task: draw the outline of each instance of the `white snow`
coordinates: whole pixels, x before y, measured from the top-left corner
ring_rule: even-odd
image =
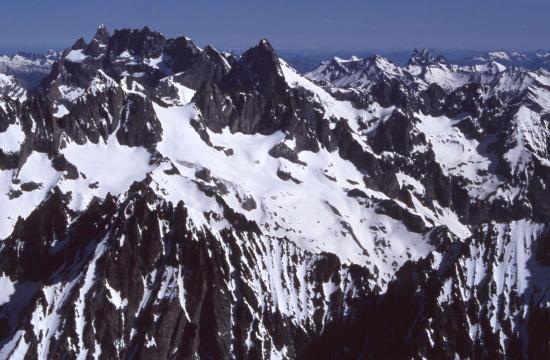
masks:
[[[170,104],[175,105],[184,105],[190,102],[196,91],[182,85],[178,82],[174,80],[172,76],[160,80],[161,82],[165,82],[172,86],[176,88],[177,92],[177,98],[173,99],[170,97],[164,97],[162,100]]]
[[[66,180],[59,186],[65,191],[73,191],[71,205],[72,209],[82,209],[86,206],[93,196],[105,197],[108,193],[118,195],[126,191],[133,182],[142,180],[153,167],[149,164],[150,154],[144,147],[130,147],[119,144],[116,136],[112,135],[106,143],[101,141],[97,144],[89,142],[82,146],[70,141],[65,149],[60,150],[66,159],[77,167],[79,171],[84,174],[85,178],[81,176],[76,180]],[[89,188],[95,184],[97,188]]]
[[[62,174],[54,169],[46,154],[35,152],[31,153],[20,171],[12,170],[0,171],[0,201],[2,205],[0,212],[0,240],[10,235],[18,217],[26,218],[46,196],[51,189],[56,185],[64,192],[72,192],[70,207],[78,211],[83,210],[94,196],[103,198],[109,193],[116,196],[126,191],[133,182],[144,179],[146,175],[154,166],[149,163],[152,155],[143,147],[128,147],[119,144],[114,134],[106,143],[101,142],[97,144],[89,143],[82,145],[67,140],[67,145],[61,152],[69,162],[77,166],[79,173],[83,174],[76,180],[62,179]],[[19,186],[11,181],[18,178],[19,183],[33,182],[39,185],[38,189],[28,192],[24,192],[18,197],[8,199],[11,192],[19,190]]]
[[[488,172],[489,167],[491,163],[489,155],[479,152],[482,147],[476,139],[467,139],[461,131],[455,126],[461,119],[450,119],[444,116],[434,117],[422,114],[414,114],[420,121],[416,126],[426,137],[427,141],[431,144],[436,160],[441,166],[444,173],[464,177],[472,181],[472,185],[468,185],[472,195],[482,198],[486,198],[490,193],[494,193],[501,182],[496,177]]]
[[[97,94],[103,92],[107,89],[112,88],[118,86],[115,80],[105,74],[102,70],[98,70],[97,75],[93,79],[89,87],[92,94]]]
[[[15,79],[13,76],[0,73],[0,89],[10,86],[13,86],[15,81]]]
[[[397,172],[396,176],[401,186],[412,186],[412,187],[416,193],[421,194],[419,195],[425,194],[425,190],[423,184],[422,186],[421,182],[414,178],[402,172]]]
[[[178,269],[171,266],[167,266],[162,276],[161,280],[161,284],[157,294],[157,299],[172,299],[177,295],[178,291],[177,286],[178,288],[178,283],[176,277],[177,277]]]
[[[426,67],[424,74],[422,76],[426,83],[431,84],[439,84],[442,88],[450,91],[458,88],[470,82],[471,82],[471,74],[460,70],[447,67],[443,67],[439,64]]]
[[[109,293],[107,297],[108,300],[112,303],[114,307],[118,310],[122,309],[126,307],[128,303],[128,299],[122,298],[120,291],[118,291],[113,288],[109,285],[108,281],[105,282],[105,287],[106,287]]]
[[[26,90],[22,87],[14,76],[0,73],[0,96],[5,95],[12,99],[17,100],[21,102],[25,100],[27,95]],[[0,107],[4,107],[1,104]],[[1,62],[0,67],[1,69]]]
[[[56,118],[61,118],[68,114],[69,114],[69,110],[67,109],[65,105],[59,104],[61,105],[57,105],[57,108],[54,114],[52,115]]]
[[[59,54],[51,49],[45,56],[36,58],[34,59],[18,54],[12,56],[2,55],[0,57],[0,73],[31,73],[31,72],[47,74],[49,71],[52,64]]]
[[[85,318],[85,301],[88,294],[95,281],[96,261],[102,256],[106,249],[106,237],[97,246],[94,252],[94,255],[88,265],[83,279],[83,283],[79,290],[79,295],[76,301],[74,318],[75,316],[75,329],[77,333],[78,343],[80,351],[78,355],[78,360],[85,360],[88,351],[83,341],[84,336]]]
[[[86,59],[86,55],[84,53],[83,55],[83,50],[79,49],[80,50],[71,50],[65,57],[65,59],[75,63],[78,63],[83,61]]]
[[[314,81],[327,80],[337,87],[348,88],[368,88],[377,81],[384,79],[399,78],[403,77],[404,71],[390,61],[380,56],[373,56],[363,59],[354,56],[349,59],[342,59],[335,56],[332,61],[324,62],[316,69],[304,75]]]
[[[58,88],[63,98],[73,103],[85,93],[85,90],[81,88],[77,87],[73,87],[64,85],[60,85]]]
[[[436,117],[420,114],[416,114],[416,117],[421,120],[416,126],[426,137],[432,146],[437,160],[444,168],[444,170],[452,172],[455,169],[462,167],[461,171],[467,178],[473,178],[477,174],[470,172],[465,174],[465,171],[474,170],[471,166],[466,166],[473,162],[478,163],[482,166],[489,166],[489,160],[483,158],[478,154],[476,149],[478,144],[475,140],[470,140],[466,139],[461,131],[454,126],[459,122],[456,120],[452,120],[444,116]]]
[[[301,152],[299,158],[308,165],[297,165],[282,159],[275,159],[268,155],[269,149],[284,139],[285,135],[279,132],[268,136],[232,134],[226,129],[220,134],[207,131],[214,146],[219,146],[233,150],[233,155],[227,156],[224,152],[208,146],[190,124],[190,120],[198,115],[193,103],[185,106],[162,107],[155,104],[155,110],[163,128],[163,139],[156,148],[177,167],[182,176],[167,176],[161,171],[153,171],[153,179],[164,192],[165,198],[173,202],[184,201],[195,224],[207,224],[203,214],[207,210],[219,211],[217,204],[202,194],[189,179],[193,179],[195,171],[204,167],[211,170],[213,176],[224,182],[231,193],[223,198],[232,208],[239,209],[237,194],[248,194],[255,199],[258,207],[251,211],[240,211],[260,225],[264,234],[276,237],[286,236],[301,247],[316,252],[326,251],[338,254],[343,261],[364,264],[368,261],[372,267],[377,266],[385,279],[395,271],[391,263],[402,264],[406,259],[405,252],[414,258],[426,255],[430,248],[421,235],[411,233],[399,222],[375,212],[347,195],[351,180],[361,185],[363,175],[348,162],[340,158],[338,154],[322,150],[317,153]],[[281,180],[277,175],[278,168],[290,173],[303,184]],[[374,234],[368,226],[377,226],[384,230]],[[365,193],[376,195],[376,193],[358,184]],[[385,238],[386,248],[375,245]],[[326,173],[336,176],[336,182],[326,177]],[[382,254],[392,260],[383,259]],[[338,216],[332,206],[341,214]],[[355,233],[349,232],[350,227]]]
[[[158,346],[157,345],[155,340],[154,337],[153,337],[148,334],[147,334],[146,338],[146,342],[145,344],[146,348],[150,348]]]
[[[356,109],[350,101],[338,101],[323,89],[304,77],[301,76],[283,60],[280,58],[281,68],[284,76],[287,83],[292,87],[300,86],[312,92],[319,103],[323,105],[325,112],[325,117],[331,118],[332,117],[347,119],[349,122],[354,123],[357,118],[362,118],[365,120],[373,116],[365,110]]]
[[[493,51],[488,53],[489,56],[496,59],[509,60],[510,60],[510,56],[504,51]]]
[[[533,259],[537,239],[545,229],[545,225],[536,223],[526,220],[521,220],[508,223],[493,223],[484,225],[481,230],[491,236],[482,240],[471,239],[469,256],[459,262],[464,272],[466,283],[461,285],[460,289],[462,297],[466,299],[479,286],[486,286],[493,291],[488,292],[487,306],[490,323],[494,331],[501,332],[499,317],[512,318],[512,330],[517,331],[518,325],[524,318],[525,306],[515,310],[513,306],[506,306],[501,309],[498,304],[513,304],[512,296],[517,294],[523,304],[537,303],[542,304],[550,300],[550,295],[547,290],[550,279],[546,266],[543,266]],[[476,330],[473,325],[469,335],[474,339],[476,335]],[[486,242],[491,238],[492,242]]]
[[[10,296],[15,292],[15,289],[14,284],[9,277],[4,275],[0,275],[0,306],[1,306],[9,301]]]
[[[42,340],[38,343],[37,352],[39,358],[48,358],[52,339],[55,338],[59,326],[62,321],[60,309],[64,306],[69,299],[72,292],[80,277],[80,276],[69,282],[65,283],[59,282],[42,288],[42,292],[44,296],[44,302],[39,302],[32,314],[31,319],[32,329],[35,337]]]
[[[15,334],[10,341],[4,344],[4,345],[0,350],[0,359],[24,359],[27,353],[30,344],[25,341],[24,335],[24,331],[19,329]]]
[[[15,152],[19,150],[25,138],[25,134],[22,130],[21,126],[17,121],[17,123],[9,125],[5,132],[0,132],[0,148],[5,152]]]
[[[0,202],[2,205],[0,212],[0,239],[3,239],[10,235],[16,222],[19,217],[26,218],[45,197],[49,190],[57,183],[61,176],[51,165],[51,162],[45,153],[33,152],[27,159],[20,171],[10,170],[0,171]],[[11,182],[15,178],[19,179],[20,183],[33,182],[40,184],[39,188],[33,191],[28,192],[24,192],[18,197],[9,200],[9,192],[19,189],[18,185]]]
[[[327,81],[336,87],[345,89],[352,88],[367,89],[373,84],[381,80],[394,78],[419,89],[425,89],[431,84],[437,84],[448,92],[452,91],[466,84],[471,83],[491,84],[495,92],[519,93],[527,88],[533,80],[534,73],[521,69],[509,68],[496,61],[506,61],[507,54],[500,52],[495,52],[486,58],[474,58],[484,63],[468,66],[461,66],[439,62],[423,66],[415,64],[410,64],[404,67],[399,67],[383,57],[377,56],[361,59],[344,60],[336,58],[332,61],[323,63],[316,69],[306,74],[308,78],[317,81]]]
[[[524,172],[532,157],[531,153],[542,156],[547,156],[547,139],[549,135],[545,128],[542,120],[540,114],[524,106],[521,106],[514,117],[514,134],[513,138],[516,143],[515,146],[506,152],[503,157],[509,164],[514,174]]]

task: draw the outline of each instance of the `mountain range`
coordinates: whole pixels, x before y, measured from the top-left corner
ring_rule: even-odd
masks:
[[[398,65],[406,65],[415,52],[424,51],[437,54],[444,54],[449,62],[458,65],[482,65],[494,61],[508,67],[521,67],[532,70],[537,70],[541,68],[550,69],[550,51],[526,51],[522,52],[498,50],[481,53],[471,50],[434,50],[422,49],[413,51],[412,56],[410,51],[382,51],[378,53],[362,51],[358,52],[354,55],[349,51],[306,51],[288,50],[279,52],[279,56],[300,73],[311,72],[327,59],[336,57],[345,58],[361,57],[366,58],[372,55],[380,55]],[[28,89],[36,87],[45,75],[49,73],[54,62],[59,59],[61,52],[54,50],[50,50],[44,53],[28,52],[20,52],[13,55],[0,55],[0,73],[7,75],[13,75]],[[243,51],[232,51],[233,54],[239,54]]]
[[[508,51],[502,50],[481,52],[473,50],[450,50],[428,49],[420,49],[415,52],[424,50],[434,54],[443,54],[451,63],[464,66],[469,65],[482,65],[492,60],[500,63],[508,67],[514,66],[534,70],[541,68],[550,69],[550,51],[545,50],[531,51]],[[286,50],[278,53],[283,58],[294,68],[303,73],[312,71],[319,66],[319,63],[335,57],[349,59],[353,57],[366,58],[373,55],[378,55],[387,59],[400,66],[405,66],[412,56],[410,51],[401,50],[359,51],[355,52],[351,51],[310,51]]]
[[[25,88],[32,88],[38,85],[42,79],[49,73],[54,62],[59,59],[60,53],[56,51],[50,50],[44,54],[40,53],[25,52],[21,52],[14,55],[0,55],[0,73],[6,75],[13,75]]]
[[[0,134],[0,359],[127,359],[325,359],[538,359],[550,356],[550,168],[550,70],[506,62],[492,55],[464,65],[418,49],[403,66],[375,54],[366,58],[330,59],[304,74],[293,69],[265,39],[238,56],[209,46],[202,48],[186,37],[169,38],[148,28],[109,31],[101,25],[91,40],[78,39],[71,47],[47,60],[39,59],[46,74],[35,86],[25,86],[16,72],[0,70]],[[11,69],[27,60],[4,57]]]

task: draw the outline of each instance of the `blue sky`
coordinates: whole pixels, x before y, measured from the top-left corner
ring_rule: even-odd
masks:
[[[25,49],[61,48],[69,46],[77,37],[91,38],[98,24],[104,23],[110,30],[115,28],[148,26],[167,35],[185,34],[201,45],[210,43],[221,49],[243,49],[255,44],[260,38],[266,37],[280,50],[401,50],[423,47],[446,49],[506,49],[529,50],[550,47],[550,0],[330,0],[279,0],[275,1],[255,0],[159,0],[91,0],[87,1],[63,0],[2,0],[0,14],[0,48]]]

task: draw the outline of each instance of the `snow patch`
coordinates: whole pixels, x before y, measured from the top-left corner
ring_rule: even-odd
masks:
[[[8,302],[11,296],[15,291],[14,283],[13,283],[9,277],[4,275],[0,275],[0,306]]]
[[[84,54],[82,49],[78,49],[80,50],[71,50],[65,57],[66,60],[76,63],[79,63],[85,60],[86,59],[86,55]]]
[[[123,298],[122,297],[120,291],[118,291],[113,288],[109,285],[108,280],[107,282],[106,280],[105,285],[109,293],[107,297],[107,298],[114,306],[117,310],[120,310],[124,308],[128,305],[128,300]]]

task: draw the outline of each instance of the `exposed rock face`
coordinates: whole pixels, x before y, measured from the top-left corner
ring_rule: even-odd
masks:
[[[207,46],[202,50],[186,37],[171,39],[149,29],[108,31],[102,26],[90,42],[81,39],[63,53],[35,92],[4,91],[0,102],[0,358],[345,358],[548,358],[550,231],[550,140],[550,77],[548,73],[489,64],[481,68],[456,65],[418,50],[404,68],[377,56],[353,60],[332,59],[304,78],[287,65],[265,39],[238,58]]]

